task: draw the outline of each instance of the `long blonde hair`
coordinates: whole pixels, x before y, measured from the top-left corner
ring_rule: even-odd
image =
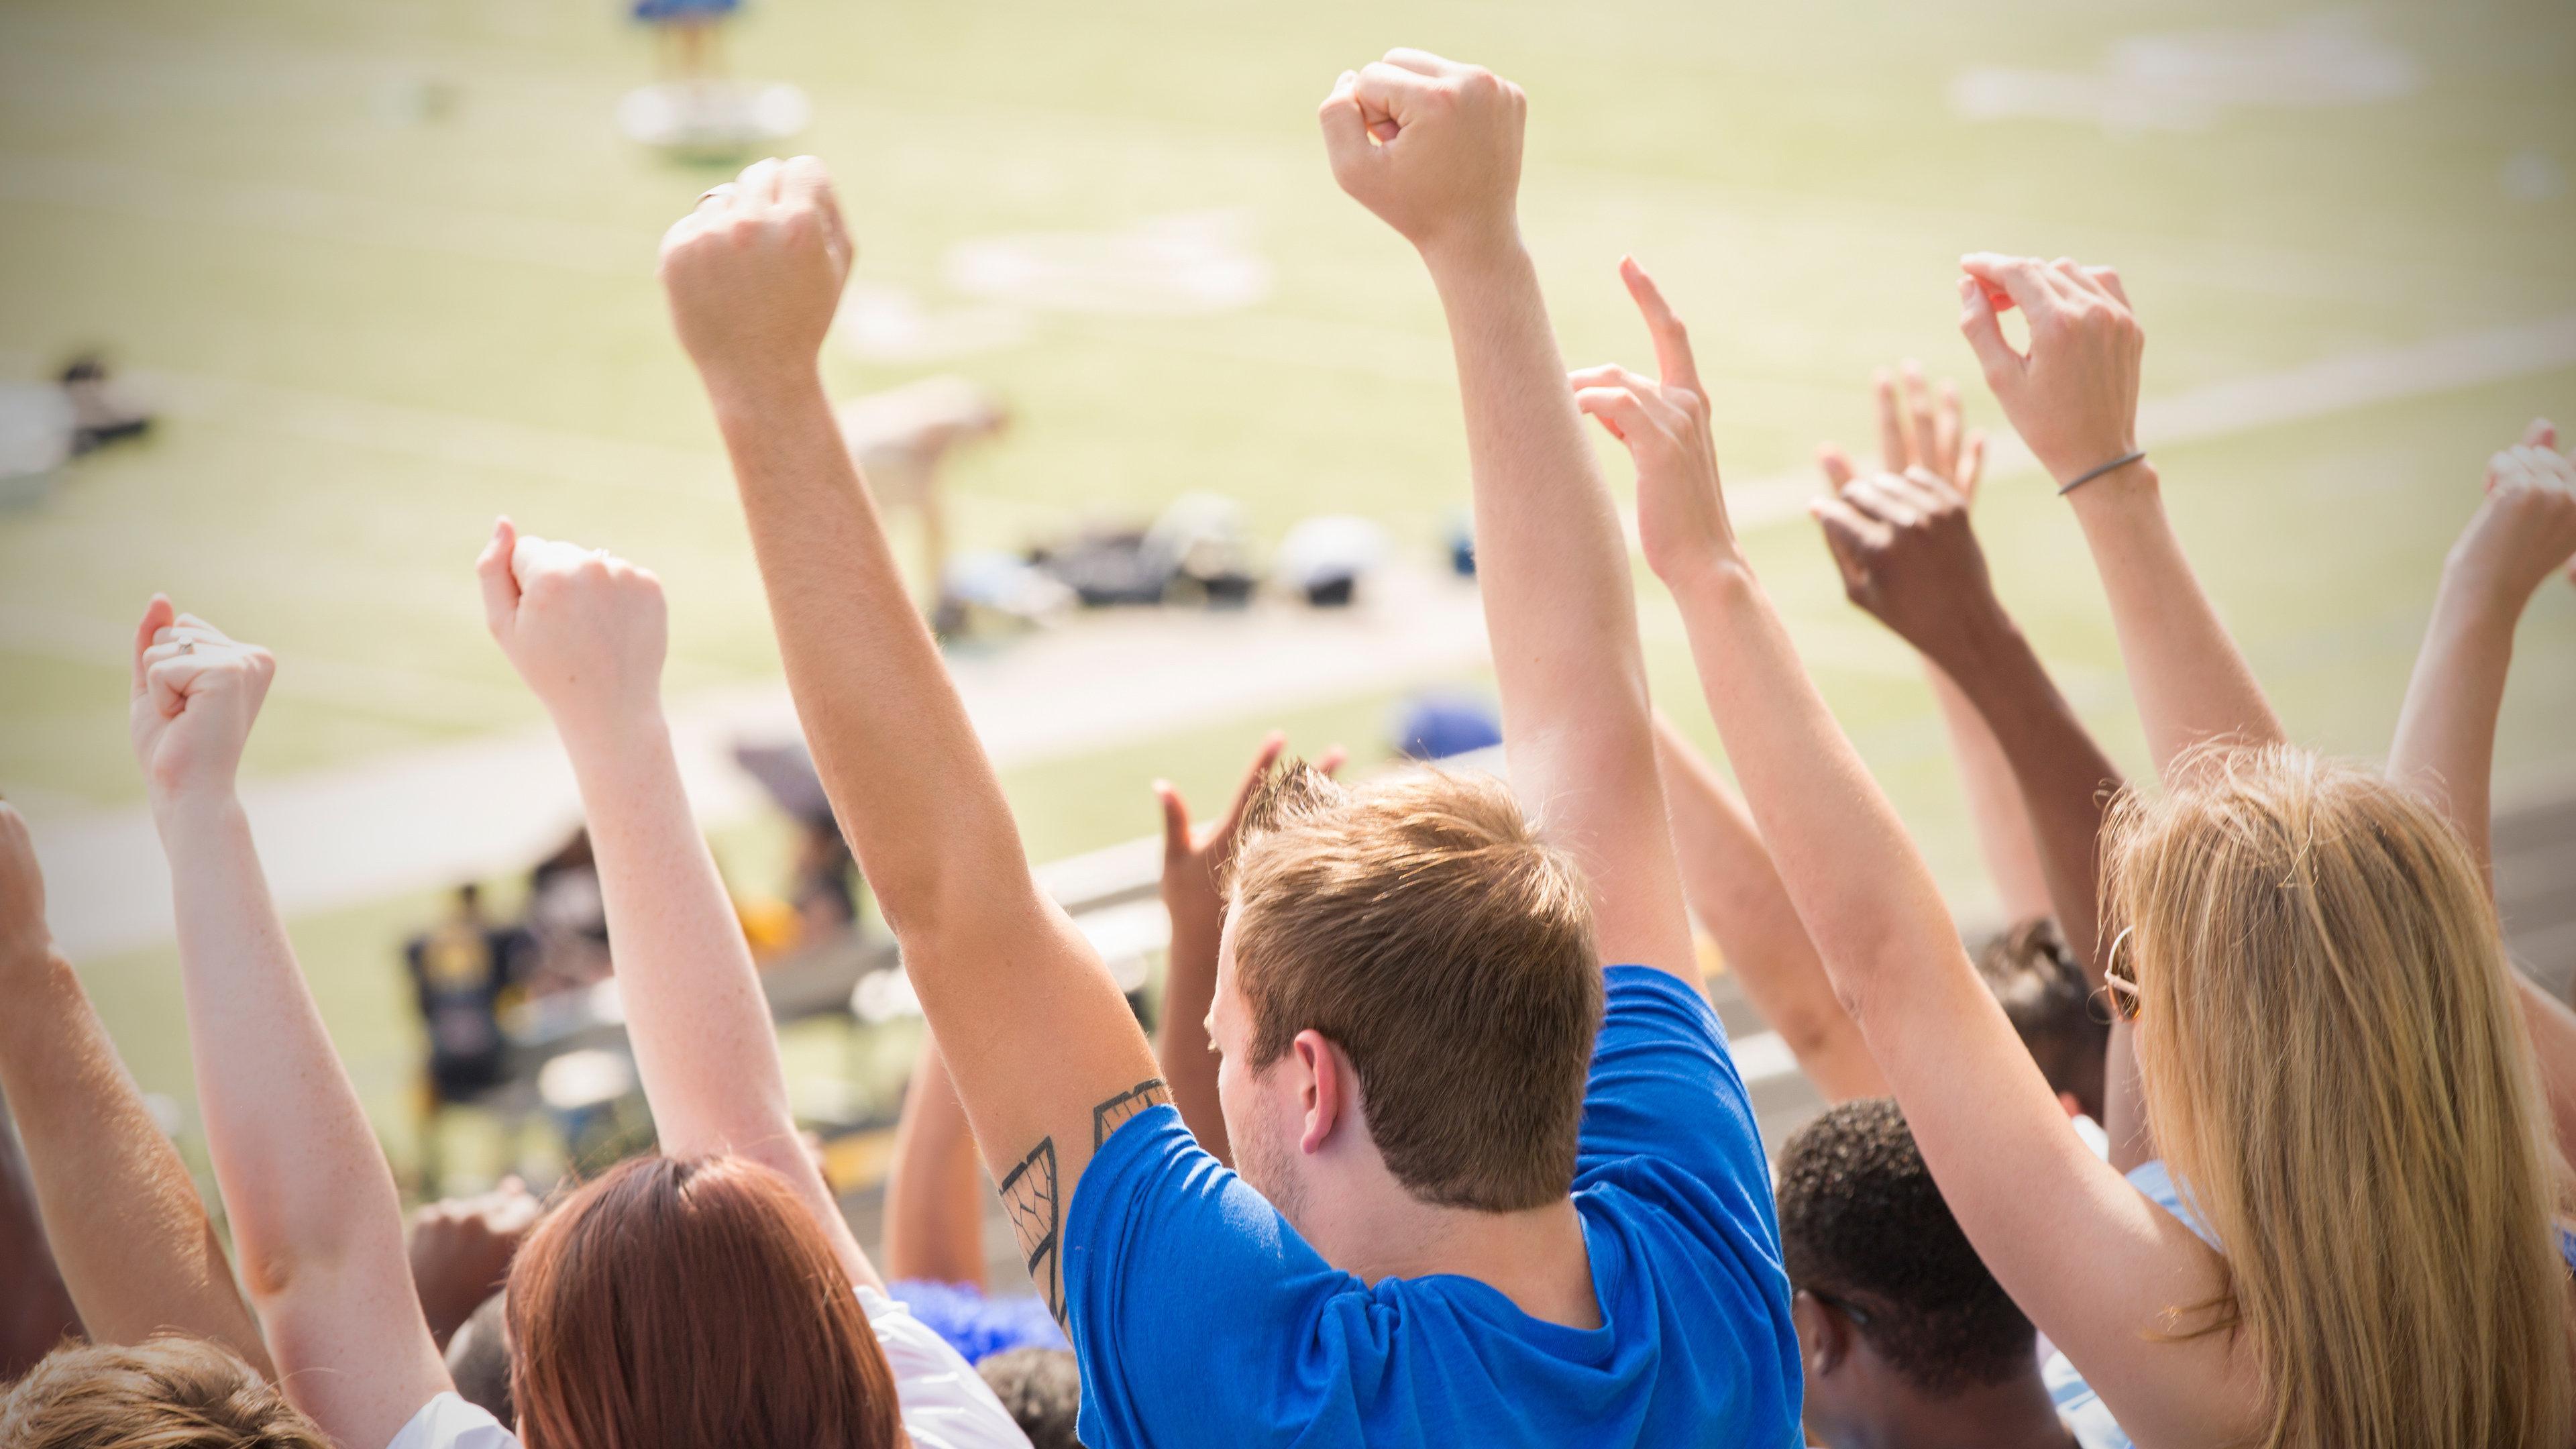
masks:
[[[2546,1132],[2535,1066],[2510,983],[2496,916],[2471,857],[2432,809],[2376,774],[2290,748],[2211,752],[2188,762],[2164,798],[2123,797],[2111,812],[2102,896],[2107,941],[2121,930],[2138,989],[2137,1047],[2149,1118],[2171,1173],[2223,1247],[2226,1286],[2208,1303],[2176,1306],[2179,1331],[2243,1333],[2270,1401],[2266,1449],[2565,1448],[2576,1413],[2571,1377],[2570,1276],[2556,1239],[2566,1172]]]

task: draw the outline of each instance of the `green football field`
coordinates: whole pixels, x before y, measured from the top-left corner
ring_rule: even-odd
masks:
[[[1522,212],[1571,362],[1649,360],[1613,264],[1637,253],[1694,325],[1730,479],[1796,477],[1821,439],[1866,443],[1871,368],[1910,355],[1973,383],[1950,289],[1959,252],[1995,248],[2118,263],[2148,325],[2148,396],[2182,403],[2156,447],[2185,542],[2296,733],[2340,752],[2383,748],[2444,550],[2476,500],[2483,458],[2538,413],[2576,417],[2576,12],[2561,2],[2319,11],[2267,1],[2146,5],[1333,1],[1301,5],[755,0],[729,40],[734,73],[799,85],[862,246],[856,281],[897,344],[844,332],[826,366],[844,394],[954,371],[1007,397],[1014,427],[952,472],[962,542],[1005,549],[1082,517],[1141,515],[1192,489],[1239,498],[1267,539],[1314,512],[1364,512],[1426,562],[1466,487],[1455,395],[1436,301],[1410,252],[1331,185],[1312,114],[1337,72],[1404,43],[1492,64],[1532,97]],[[672,595],[674,696],[776,677],[776,656],[720,453],[651,278],[659,232],[723,171],[663,160],[617,133],[618,99],[651,74],[649,46],[607,0],[10,0],[0,30],[0,374],[26,377],[92,344],[146,374],[166,414],[153,440],[78,464],[44,505],[0,515],[0,786],[44,831],[140,801],[124,738],[124,632],[152,589],[276,650],[284,669],[245,768],[265,778],[364,764],[540,719],[483,633],[468,566],[495,512],[650,563]],[[1904,649],[1846,606],[1812,527],[1791,513],[1759,526],[1751,545],[1830,696],[1972,916],[1989,900],[1927,695]],[[1264,725],[1376,750],[1393,699],[1376,691],[1012,770],[1009,785],[1039,860],[1146,833],[1156,775],[1214,797]],[[2107,617],[2076,531],[2039,479],[1995,479],[1978,519],[2004,593],[2117,755],[2142,764]],[[399,1154],[415,1041],[393,946],[433,908],[420,889],[292,923],[333,1029]],[[2527,619],[2499,755],[2505,796],[2576,777],[2576,590],[2553,586]],[[149,1088],[189,1096],[173,953],[157,947],[83,963],[128,1059]],[[1658,698],[1707,738],[1677,620],[1640,572]],[[777,868],[776,832],[744,826],[718,841],[738,880]],[[1028,257],[1079,262],[1072,280],[1011,276]],[[1185,265],[1140,246],[1181,236]]]

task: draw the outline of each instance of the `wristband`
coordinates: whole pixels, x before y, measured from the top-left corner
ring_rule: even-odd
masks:
[[[2144,449],[2133,451],[2082,474],[2060,487],[2057,491],[2062,498],[2084,484],[2144,459],[2147,455]]]

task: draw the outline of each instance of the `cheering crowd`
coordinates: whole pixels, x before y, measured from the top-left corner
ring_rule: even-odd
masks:
[[[1465,413],[1480,573],[1510,779],[1419,770],[1351,782],[1266,744],[1224,816],[1203,828],[1165,791],[1170,976],[1157,1040],[1029,869],[1014,822],[834,421],[817,364],[854,249],[820,163],[762,161],[708,194],[663,240],[661,281],[724,438],[807,742],[929,1019],[889,1209],[888,1277],[974,1279],[978,1159],[1069,1355],[985,1373],[891,1293],[800,1142],[753,962],[684,795],[660,699],[665,605],[645,568],[499,522],[475,568],[493,637],[549,713],[579,779],[636,1059],[660,1144],[533,1208],[500,1290],[464,1324],[417,1286],[395,1186],[271,904],[233,777],[275,665],[267,653],[156,597],[133,641],[133,741],[171,871],[197,1089],[236,1268],[49,936],[25,825],[0,809],[0,1067],[61,1281],[84,1329],[0,1396],[0,1449],[994,1446],[1794,1445],[2549,1446],[2575,1437],[2576,1016],[2507,960],[2488,880],[2488,773],[2517,618],[2576,552],[2576,469],[2538,422],[2472,486],[2385,771],[2326,759],[2291,742],[2192,573],[2135,432],[2142,328],[2112,268],[1981,253],[1962,259],[1960,326],[2002,413],[2074,511],[2102,579],[2158,780],[2124,781],[1996,597],[1970,519],[1985,445],[1916,368],[1880,381],[1877,466],[1828,448],[1816,518],[1851,599],[1915,647],[1935,685],[2016,927],[1973,958],[1919,853],[1819,695],[1733,533],[1691,338],[1642,267],[1622,263],[1658,365],[1565,369],[1516,219],[1524,97],[1485,70],[1404,49],[1341,77],[1319,117],[1335,180],[1418,250],[1447,313]],[[1675,601],[1741,798],[1648,703],[1628,548],[1583,418],[1631,454],[1644,559]],[[1767,1157],[1694,949],[1694,915],[1834,1107]]]

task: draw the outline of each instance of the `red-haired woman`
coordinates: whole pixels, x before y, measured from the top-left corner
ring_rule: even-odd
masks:
[[[967,1364],[890,1300],[796,1138],[769,1014],[742,936],[688,806],[658,695],[666,616],[654,576],[598,553],[516,535],[505,521],[477,566],[493,634],[552,716],[575,767],[599,862],[629,1030],[663,1154],[625,1163],[567,1196],[521,1247],[507,1289],[515,1407],[529,1449],[704,1445],[967,1449],[1027,1442]],[[268,656],[155,599],[135,642],[133,733],[172,870],[186,997],[209,1148],[263,1328],[290,1398],[348,1449],[510,1449],[511,1433],[455,1395],[412,1290],[392,1178],[305,988],[271,902],[232,779],[274,666]]]

